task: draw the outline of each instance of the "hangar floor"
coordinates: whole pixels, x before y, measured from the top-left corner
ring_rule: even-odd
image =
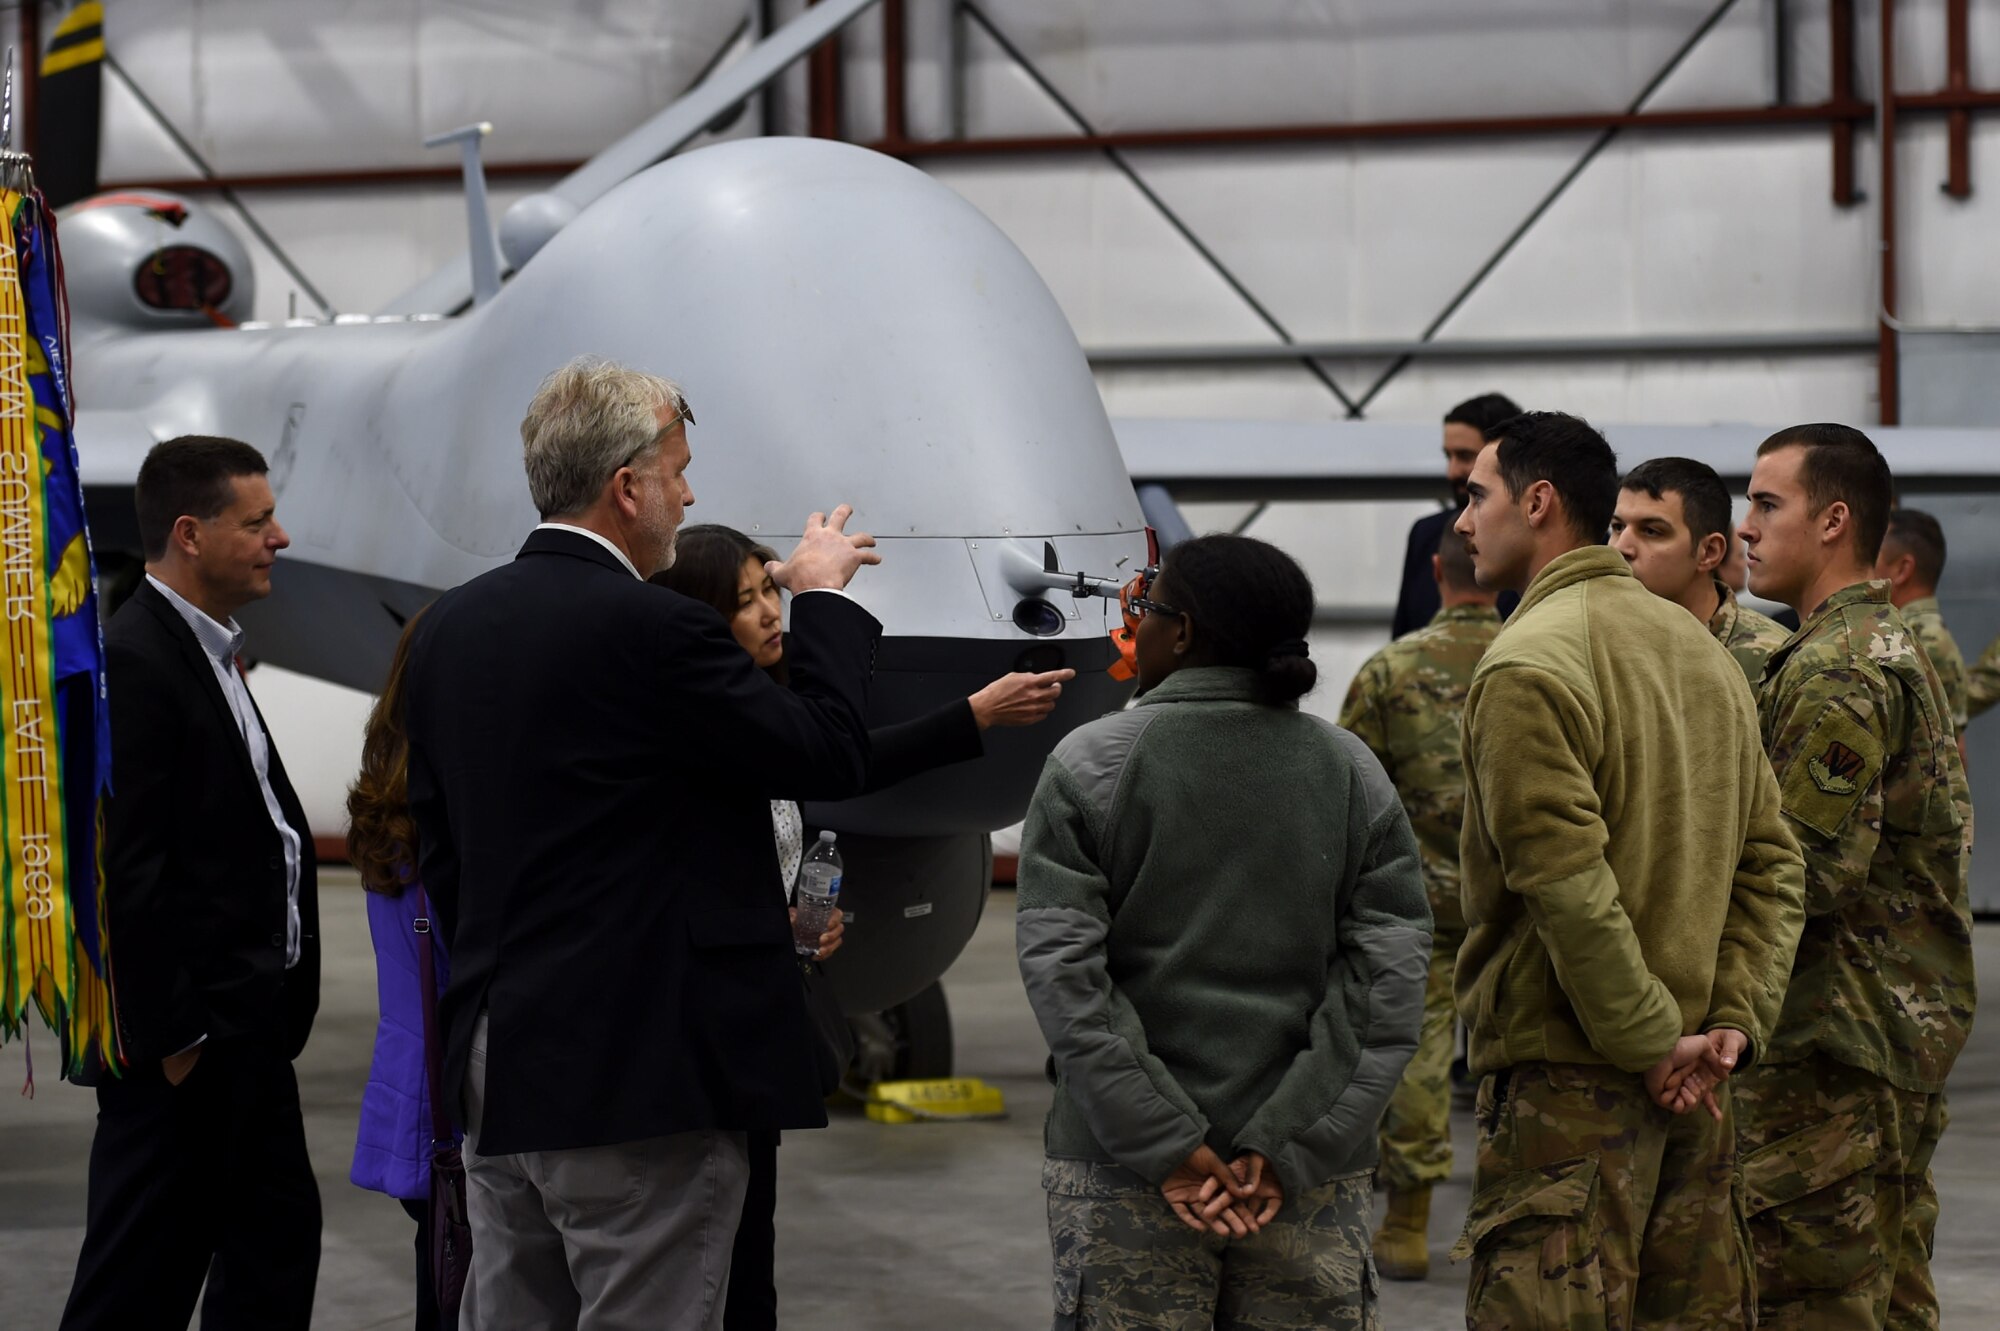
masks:
[[[1013,1116],[1001,1122],[885,1127],[846,1111],[827,1132],[793,1134],[780,1154],[779,1269],[785,1323],[885,1331],[1040,1327],[1049,1324],[1048,1258],[1038,1175],[1044,1051],[1013,967],[1010,893],[998,893],[971,947],[946,979],[957,1027],[959,1067],[1004,1087]],[[314,1328],[327,1331],[408,1326],[411,1226],[392,1201],[352,1188],[346,1175],[375,1017],[372,963],[361,896],[345,873],[331,874],[322,898],[328,954],[320,1019],[300,1068],[310,1146],[318,1168],[326,1218]],[[0,1327],[52,1327],[58,1318],[80,1241],[85,1171],[93,1111],[90,1094],[48,1079],[45,1063],[35,1100],[0,1096],[0,1226],[10,1256],[0,1264]],[[2000,1021],[1982,1021],[1953,1081],[1951,1124],[1935,1171],[1943,1198],[1935,1267],[1948,1328],[1986,1324],[2000,1300],[2000,1270],[1990,1261],[2000,1204]],[[1459,1174],[1437,1199],[1432,1280],[1384,1288],[1384,1326],[1426,1331],[1462,1326],[1463,1275],[1442,1260],[1464,1206],[1469,1121],[1455,1121],[1460,1148]],[[2000,974],[2000,926],[1988,925],[1977,937],[1982,974]],[[20,1086],[24,1065],[18,1043],[0,1054],[0,1085]]]

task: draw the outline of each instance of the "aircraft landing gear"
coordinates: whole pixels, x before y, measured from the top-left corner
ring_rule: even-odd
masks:
[[[856,1040],[856,1055],[841,1083],[843,1092],[865,1101],[870,1087],[878,1081],[942,1078],[952,1075],[953,1044],[949,1009],[941,983],[935,981],[903,1003],[880,1012],[849,1016]]]

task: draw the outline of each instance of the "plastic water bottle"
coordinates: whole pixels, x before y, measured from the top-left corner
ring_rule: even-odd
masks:
[[[796,951],[803,956],[813,956],[820,948],[820,935],[826,932],[835,916],[843,873],[843,864],[836,847],[836,833],[829,830],[820,833],[818,842],[801,862],[795,898],[797,912],[793,930]]]

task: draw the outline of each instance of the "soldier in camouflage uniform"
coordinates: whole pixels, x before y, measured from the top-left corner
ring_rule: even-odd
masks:
[[[1775,1027],[1803,918],[1803,869],[1759,735],[1755,702],[1738,664],[1688,611],[1645,589],[1628,560],[1599,543],[1621,498],[1615,458],[1600,435],[1576,418],[1534,412],[1498,428],[1503,439],[1480,454],[1459,529],[1467,535],[1482,586],[1526,585],[1520,606],[1477,667],[1461,719],[1467,787],[1460,865],[1467,938],[1457,960],[1456,995],[1480,1085],[1475,1192],[1457,1254],[1471,1258],[1466,1320],[1473,1331],[1748,1327],[1753,1308],[1736,1192],[1730,1088],[1709,1064],[1753,1065]]]
[[[1968,720],[1967,674],[1962,652],[1944,624],[1936,593],[1946,560],[1946,543],[1940,524],[1929,514],[1906,508],[1892,510],[1880,552],[1874,562],[1873,577],[1889,583],[1891,602],[1933,666],[1942,684],[1955,734],[1961,734]]]
[[[1765,1058],[1735,1081],[1741,1167],[1758,1283],[1760,1324],[1767,1327],[1931,1329],[1938,1326],[1937,1302],[1927,1267],[1939,1209],[1929,1166],[1945,1123],[1944,1086],[1971,1025],[1975,995],[1966,878],[1966,784],[1938,675],[1893,607],[1886,584],[1867,580],[1890,508],[1890,470],[1864,435],[1845,426],[1815,425],[1781,431],[1760,448],[1743,535],[1751,545],[1752,590],[1800,609],[1803,626],[1769,661],[1760,707],[1764,737],[1807,868],[1807,918],[1780,1021]]]
[[[1381,1122],[1379,1176],[1388,1191],[1388,1213],[1372,1244],[1379,1272],[1392,1279],[1423,1279],[1428,1271],[1427,1223],[1433,1186],[1450,1176],[1450,1068],[1455,1043],[1454,962],[1465,933],[1459,899],[1459,846],[1465,782],[1460,750],[1459,717],[1474,668],[1502,626],[1493,593],[1478,588],[1463,538],[1447,527],[1431,562],[1443,606],[1426,627],[1390,643],[1363,665],[1350,686],[1339,720],[1375,753],[1393,783],[1417,837],[1434,928],[1419,1044]]]
[[[1968,719],[1980,715],[2000,700],[2000,638],[1996,638],[1967,670],[1967,705]]]
[[[1682,605],[1709,629],[1742,668],[1753,689],[1760,678],[1767,656],[1788,637],[1788,631],[1771,619],[1739,603],[1734,591],[1719,575],[1735,537],[1731,529],[1731,501],[1725,485],[1712,468],[1695,460],[1671,457],[1649,460],[1625,476],[1610,528],[1610,544],[1626,558],[1638,580],[1652,593]]]

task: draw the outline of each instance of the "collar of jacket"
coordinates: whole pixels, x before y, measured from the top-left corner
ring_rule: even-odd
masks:
[[[1589,545],[1570,550],[1552,560],[1537,574],[1523,594],[1514,618],[1518,620],[1551,595],[1570,586],[1600,577],[1633,577],[1629,564],[1619,553],[1603,545]]]
[[[1851,584],[1830,595],[1802,622],[1799,631],[1793,635],[1795,639],[1805,637],[1831,616],[1848,606],[1890,602],[1889,584],[1882,580],[1870,580]]]
[[[1852,605],[1888,604],[1890,600],[1889,583],[1881,580],[1870,580],[1851,584],[1830,595],[1808,616],[1803,618],[1799,628],[1767,659],[1766,678],[1774,678],[1780,663],[1787,658],[1793,649],[1808,638],[1828,619]]]
[[[626,566],[611,551],[589,537],[575,532],[538,528],[530,533],[517,555],[517,559],[530,555],[549,554],[567,555],[588,560],[627,577],[634,577],[634,571]]]
[[[1900,607],[1898,612],[1906,621],[1916,614],[1930,613],[1942,617],[1937,597],[1932,596],[1915,599]]]
[[[1719,595],[1718,607],[1708,621],[1708,626],[1717,638],[1726,640],[1734,628],[1740,614],[1740,604],[1733,589],[1719,579],[1714,579],[1713,584]]]
[[[1259,701],[1258,672],[1245,667],[1186,667],[1176,671],[1159,684],[1135,700],[1135,706],[1184,702],[1227,701]]]
[[[1460,605],[1440,608],[1429,623],[1434,624],[1449,622],[1500,622],[1500,616],[1496,607],[1488,605]]]

